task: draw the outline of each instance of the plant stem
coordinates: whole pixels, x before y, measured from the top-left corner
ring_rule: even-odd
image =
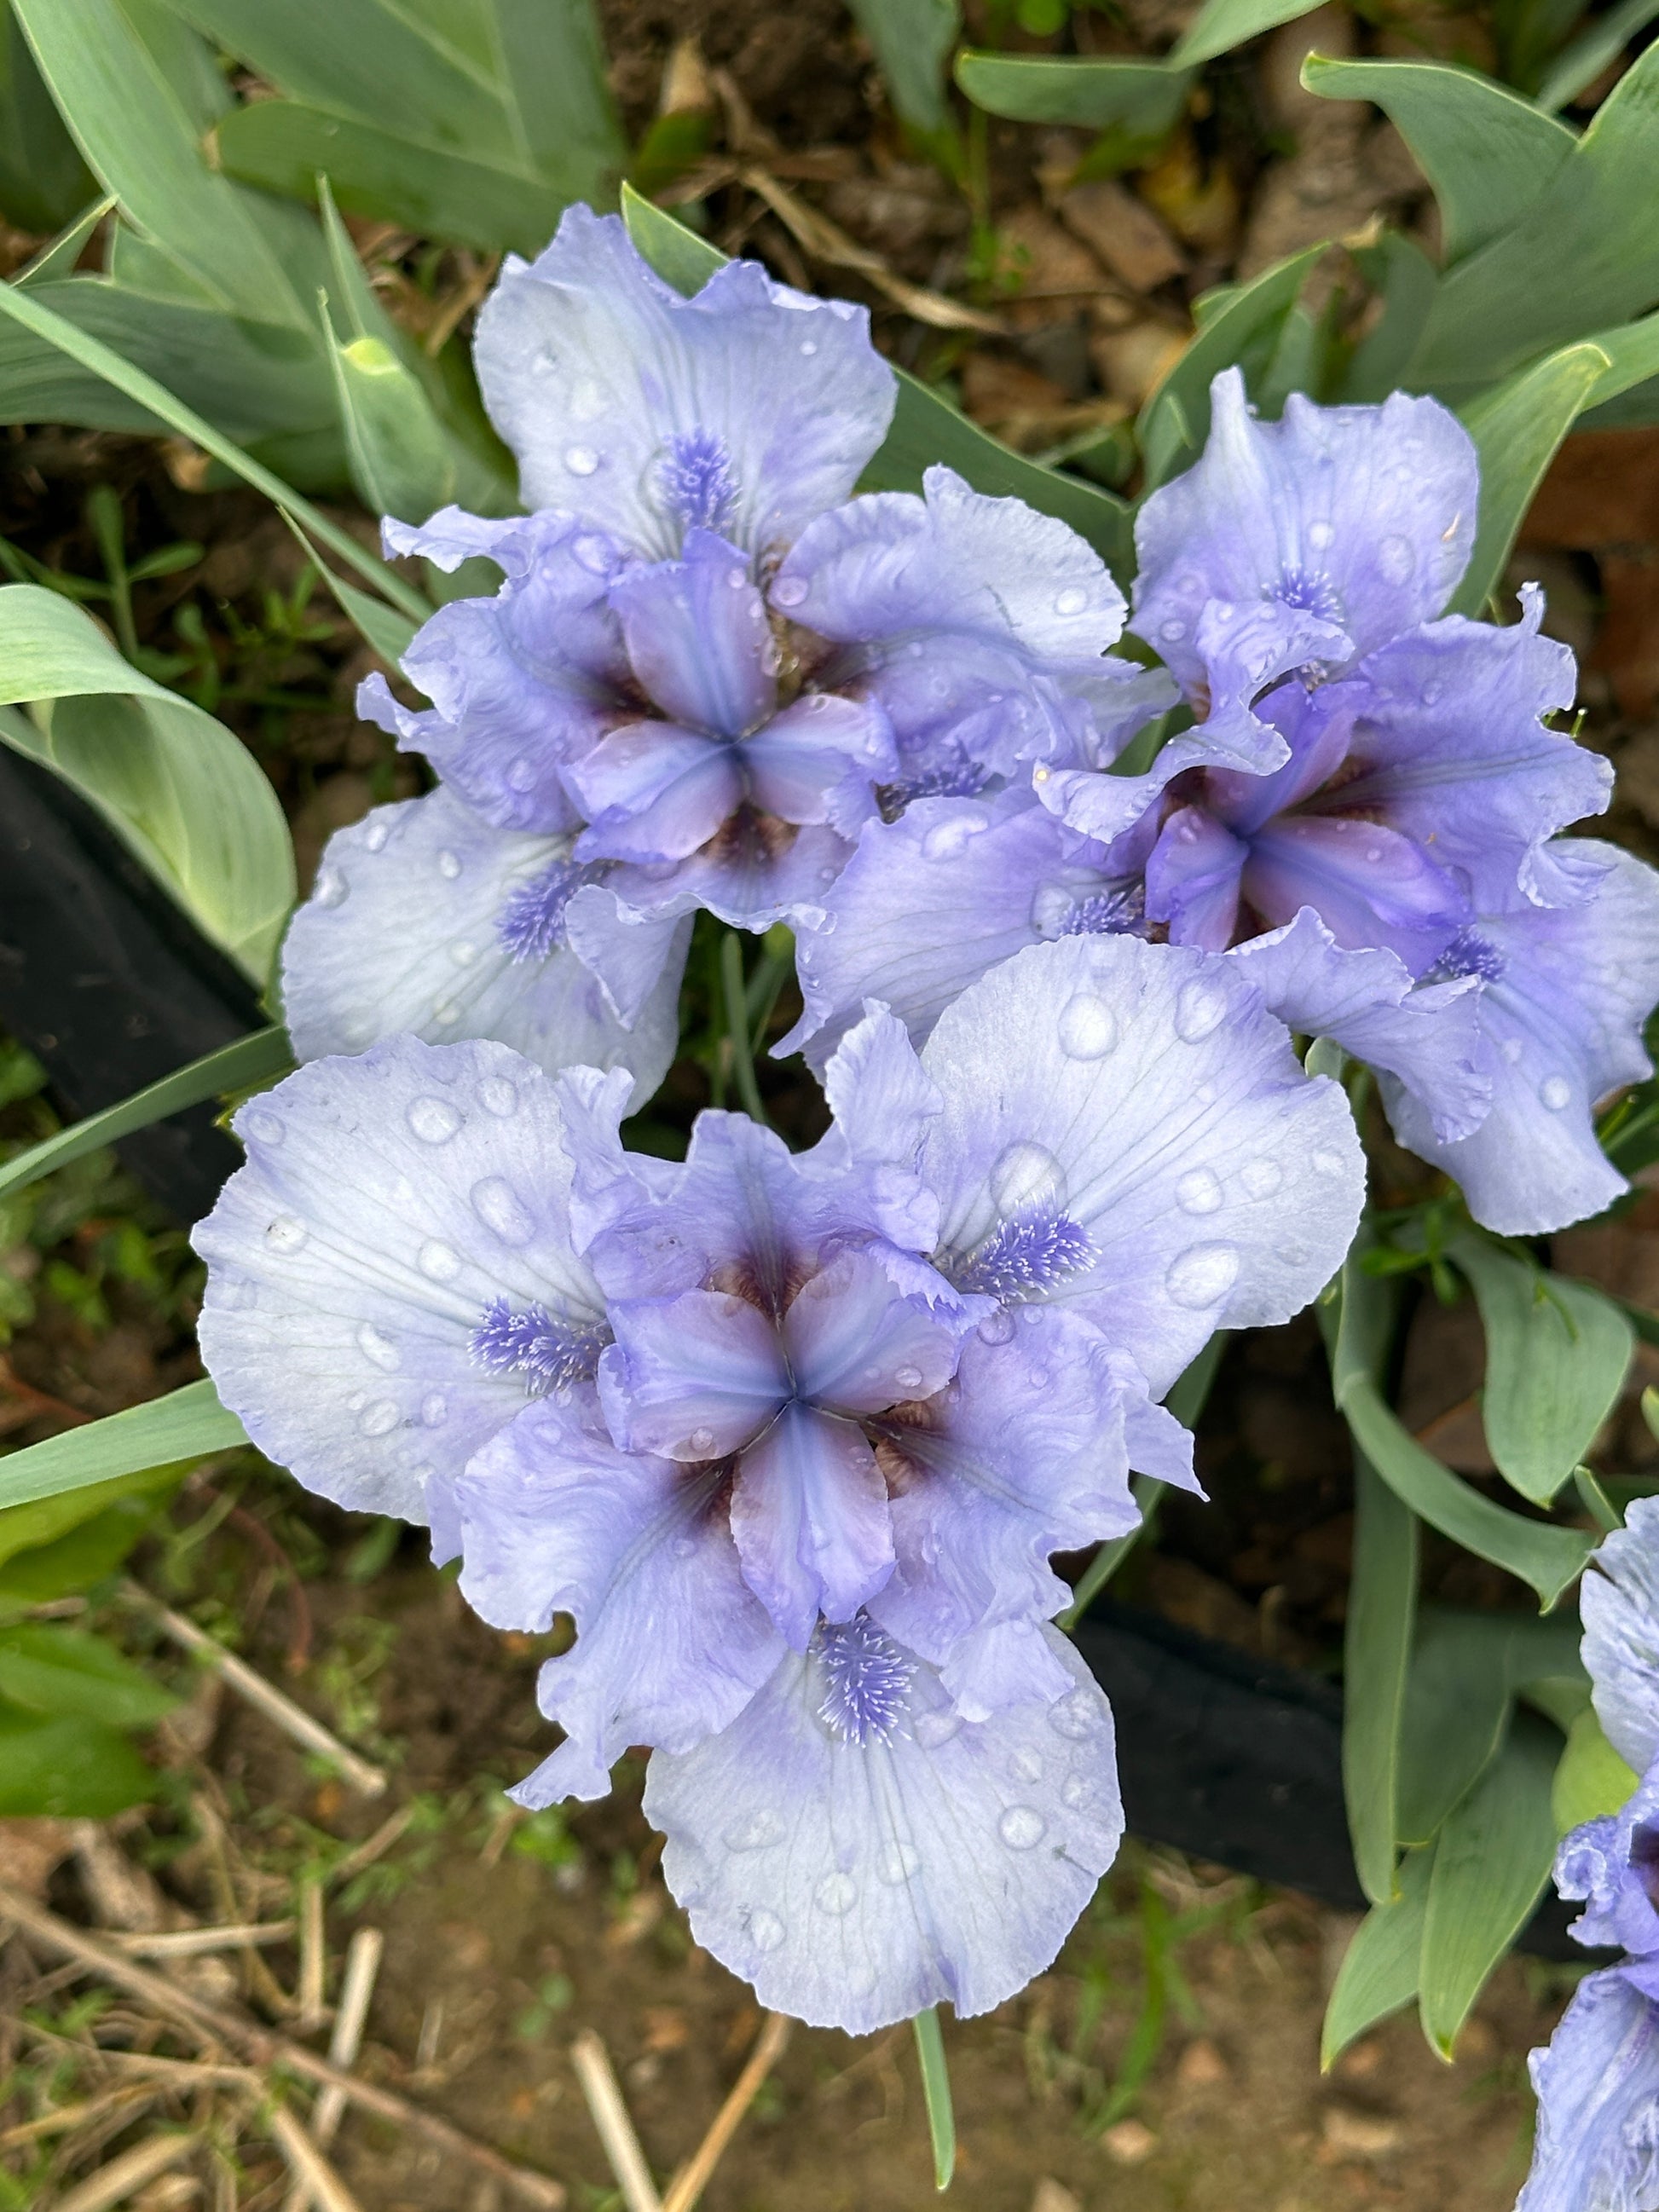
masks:
[[[740,1102],[750,1116],[764,1126],[769,1126],[759,1091],[754,1066],[745,988],[742,941],[737,932],[728,932],[721,945],[720,963],[728,1036],[732,1049],[732,1073]]]
[[[936,2188],[942,2192],[949,2187],[953,2175],[956,2154],[956,2132],[948,2068],[936,2008],[931,2007],[914,2016],[913,2024],[933,2154]]]

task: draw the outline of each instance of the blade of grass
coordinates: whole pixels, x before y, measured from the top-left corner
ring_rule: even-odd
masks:
[[[936,2189],[941,2192],[949,2188],[953,2175],[956,2156],[956,2130],[948,2069],[936,2008],[929,2008],[914,2016],[913,2024],[933,2150]]]
[[[763,1126],[769,1126],[758,1089],[754,1064],[744,968],[742,939],[737,932],[728,931],[721,945],[720,966],[728,1036],[732,1049],[733,1079],[744,1112]]]

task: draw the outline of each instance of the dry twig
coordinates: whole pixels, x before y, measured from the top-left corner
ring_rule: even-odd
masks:
[[[156,1959],[191,1956],[286,1941],[295,1934],[295,1922],[289,1919],[272,1923],[259,1923],[118,1935],[112,1937],[119,1948],[132,1956]]]
[[[349,2101],[425,2138],[437,2148],[481,2167],[542,2212],[562,2212],[566,2193],[559,2183],[517,2163],[410,2100],[338,2069],[303,2045],[205,2002],[9,1887],[0,1883],[0,1912],[60,1956],[77,1960],[100,1978],[209,2045],[238,2051],[257,2067],[276,2067],[323,2087],[337,2087]]]
[[[285,2107],[276,2105],[268,2115],[268,2126],[295,2179],[295,2188],[289,2201],[290,2204],[313,2205],[321,2212],[362,2212],[362,2207],[308,2133]]]
[[[570,2050],[571,2059],[596,2129],[629,2212],[663,2212],[660,2200],[602,2039],[592,2030],[584,2030],[574,2039]]]
[[[766,2016],[744,2067],[691,2160],[672,2179],[660,2212],[692,2212],[720,2159],[770,2070],[781,2057],[788,2039],[792,2024],[788,2017],[772,2012]]]
[[[741,182],[763,199],[809,257],[833,267],[844,268],[860,275],[896,305],[921,322],[943,329],[969,329],[999,336],[1006,328],[1000,317],[965,306],[937,292],[911,283],[895,274],[880,254],[857,244],[848,234],[762,167],[747,167],[741,173]]]
[[[192,2134],[170,2133],[151,2136],[124,2153],[58,2200],[57,2212],[110,2212],[149,2182],[182,2162],[198,2145]]]

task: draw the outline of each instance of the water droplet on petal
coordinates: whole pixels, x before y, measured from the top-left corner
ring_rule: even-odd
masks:
[[[376,1437],[387,1434],[399,1423],[399,1413],[397,1405],[390,1400],[381,1400],[369,1404],[358,1417],[358,1428],[367,1437]]]
[[[755,1948],[764,1954],[779,1948],[785,1940],[786,1930],[783,1923],[775,1914],[764,1909],[756,1909],[750,1914],[749,1932]]]
[[[897,1388],[905,1391],[913,1391],[920,1387],[923,1380],[921,1371],[914,1366],[907,1365],[896,1370],[892,1381]]]
[[[803,356],[810,358],[815,356],[818,349],[817,341],[808,338],[801,341],[799,350]]]
[[[912,1723],[912,1733],[918,1746],[926,1751],[938,1748],[954,1736],[962,1726],[960,1717],[952,1711],[922,1712],[916,1716]]]
[[[1091,1061],[1103,1057],[1113,1050],[1118,1040],[1118,1022],[1113,1011],[1098,994],[1085,992],[1073,995],[1062,1010],[1057,1030],[1062,1052],[1075,1060]]]
[[[1312,522],[1309,526],[1307,533],[1310,544],[1316,550],[1324,551],[1333,543],[1334,533],[1334,527],[1328,521],[1321,520]]]
[[[1197,1043],[1207,1036],[1222,1023],[1227,1010],[1227,1000],[1219,988],[1201,979],[1194,979],[1182,985],[1177,995],[1174,1023],[1179,1036],[1188,1042]]]
[[[461,872],[462,864],[458,855],[452,850],[445,848],[438,854],[438,866],[441,874],[447,880],[455,880]]]
[[[447,1283],[453,1279],[460,1272],[463,1263],[459,1255],[450,1245],[440,1240],[434,1239],[424,1242],[418,1251],[416,1264],[421,1273],[434,1282]]]
[[[1030,927],[1041,939],[1052,940],[1064,934],[1077,902],[1069,890],[1057,884],[1040,885],[1033,896],[1030,911]]]
[[[453,1000],[444,1000],[434,1004],[433,1019],[441,1026],[448,1027],[458,1022],[460,1017],[460,1006]]]
[[[299,1250],[308,1240],[309,1230],[305,1223],[292,1216],[278,1216],[269,1224],[266,1232],[266,1242],[276,1250],[284,1253],[292,1253]]]
[[[505,773],[505,780],[510,789],[521,793],[530,791],[535,784],[537,773],[535,763],[527,757],[520,757],[510,763]]]
[[[1048,1826],[1042,1814],[1032,1808],[1016,1804],[1006,1808],[999,1820],[998,1832],[1004,1844],[1012,1850],[1023,1850],[1031,1849],[1041,1841]]]
[[[976,1326],[976,1335],[988,1346],[999,1346],[1007,1343],[1014,1334],[1014,1323],[1011,1316],[1004,1310],[1000,1309],[982,1317]]]
[[[818,1909],[833,1917],[844,1917],[856,1903],[859,1893],[857,1882],[848,1875],[837,1871],[826,1875],[817,1885],[814,1893],[814,1900]]]
[[[1005,1218],[1028,1212],[1057,1214],[1065,1209],[1066,1187],[1064,1172],[1056,1157],[1043,1146],[1030,1140],[1016,1140],[1006,1146],[992,1166],[988,1181],[993,1204]]]
[[[246,1115],[244,1126],[248,1135],[256,1140],[267,1145],[275,1146],[283,1142],[285,1135],[284,1125],[278,1116],[267,1111],[254,1109]]]
[[[1081,1775],[1071,1775],[1061,1784],[1060,1795],[1063,1802],[1071,1809],[1080,1810],[1090,1807],[1097,1794],[1094,1785],[1089,1778]]]
[[[1328,1149],[1319,1149],[1313,1153],[1311,1164],[1316,1173],[1328,1176],[1340,1176],[1344,1172],[1346,1164],[1343,1156],[1338,1152]]]
[[[478,957],[478,948],[472,941],[465,939],[457,939],[448,947],[448,957],[456,966],[463,968],[471,965]]]
[[[706,1427],[697,1427],[691,1431],[687,1440],[690,1449],[698,1455],[707,1455],[713,1452],[716,1441],[714,1431]]]
[[[936,824],[927,831],[921,842],[921,856],[928,861],[939,862],[959,857],[977,831],[985,825],[979,817],[964,817]]]
[[[1086,1691],[1080,1688],[1066,1693],[1050,1708],[1048,1717],[1049,1727],[1067,1741],[1082,1741],[1096,1733],[1100,1726],[1100,1716],[1095,1703]]]
[[[1087,605],[1087,595],[1085,590],[1073,586],[1063,590],[1056,596],[1054,604],[1054,611],[1063,617],[1069,617],[1082,612]]]
[[[1159,637],[1164,641],[1170,643],[1178,642],[1187,635],[1187,625],[1181,621],[1171,620],[1165,622],[1159,626]]]
[[[1012,1755],[1009,1761],[1009,1771],[1016,1779],[1028,1783],[1035,1783],[1042,1779],[1043,1765],[1041,1757],[1030,1750],[1022,1748]]]
[[[1165,1279],[1169,1296],[1177,1304],[1194,1310],[1218,1304],[1233,1285],[1239,1270],[1239,1254],[1234,1246],[1223,1241],[1191,1246],[1171,1263]]]
[[[504,1243],[517,1247],[527,1243],[534,1233],[534,1221],[510,1183],[502,1176],[484,1177],[474,1187],[470,1197],[472,1206],[480,1221]]]
[[[878,1863],[878,1878],[887,1886],[895,1887],[912,1878],[921,1867],[921,1854],[909,1842],[890,1838],[884,1845]]]
[[[319,870],[314,881],[312,896],[313,903],[326,908],[336,908],[343,902],[349,893],[349,884],[343,874],[337,868],[325,866]]]
[[[785,1825],[775,1813],[767,1810],[754,1814],[726,1828],[722,1838],[730,1850],[742,1851],[764,1848],[781,1840],[785,1832]]]
[[[563,457],[564,465],[568,472],[580,477],[591,477],[599,466],[599,456],[592,448],[579,445],[574,445],[565,450]]]
[[[1271,1195],[1279,1188],[1283,1180],[1283,1171],[1278,1163],[1269,1158],[1261,1158],[1246,1164],[1240,1172],[1239,1181],[1248,1196],[1255,1200],[1261,1200]]]
[[[493,1076],[485,1079],[480,1083],[478,1094],[480,1102],[489,1113],[500,1118],[508,1118],[518,1109],[519,1094],[516,1085],[505,1078]]]
[[[611,550],[605,538],[590,533],[579,536],[574,542],[571,551],[580,565],[592,574],[604,576],[609,574],[613,564]]]
[[[695,1540],[688,1536],[683,1536],[675,1540],[672,1549],[675,1557],[681,1559],[689,1559],[694,1556],[697,1548]]]
[[[1206,1214],[1218,1210],[1223,1202],[1223,1193],[1218,1177],[1208,1167],[1200,1167],[1182,1176],[1176,1185],[1176,1202],[1182,1211],[1194,1214]]]
[[[447,1418],[447,1402],[441,1392],[428,1393],[422,1400],[420,1409],[420,1417],[423,1425],[434,1429],[444,1425]]]
[[[775,605],[787,610],[796,608],[802,605],[808,596],[808,586],[804,579],[791,575],[780,578],[773,587],[772,597]]]
[[[440,1146],[452,1139],[461,1127],[461,1117],[455,1109],[444,1101],[428,1096],[416,1099],[408,1107],[405,1116],[409,1127],[422,1142]]]
[[[1416,566],[1415,553],[1408,540],[1400,535],[1389,535],[1381,538],[1376,550],[1377,566],[1385,580],[1394,584],[1402,584],[1410,578]]]
[[[1563,1109],[1571,1103],[1571,1089],[1566,1079],[1558,1074],[1546,1079],[1540,1087],[1540,1095],[1542,1104],[1550,1111],[1558,1112]]]
[[[1518,1037],[1512,1036],[1503,1040],[1500,1048],[1504,1059],[1509,1065],[1515,1065],[1520,1060],[1522,1052],[1522,1042]]]
[[[1424,684],[1420,696],[1422,703],[1426,707],[1433,707],[1443,694],[1443,685],[1437,681],[1431,681]]]
[[[365,1322],[356,1332],[356,1340],[359,1348],[368,1360],[384,1371],[394,1371],[399,1364],[399,1355],[394,1340],[372,1324]]]
[[[390,826],[384,818],[371,818],[364,829],[362,842],[366,849],[372,854],[378,853],[385,848],[390,833]]]

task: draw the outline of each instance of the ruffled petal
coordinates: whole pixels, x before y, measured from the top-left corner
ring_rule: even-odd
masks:
[[[553,243],[530,265],[512,257],[480,315],[474,356],[485,402],[495,426],[518,457],[526,506],[568,506],[650,559],[673,558],[687,526],[716,527],[755,556],[788,545],[813,517],[844,499],[888,430],[896,380],[869,341],[867,310],[842,301],[811,298],[774,283],[755,262],[728,263],[688,301],[657,277],[631,246],[621,221],[576,204],[566,210]]]
[[[1315,912],[1304,908],[1284,927],[1237,947],[1230,956],[1261,990],[1267,1007],[1296,1034],[1331,1038],[1357,1058],[1397,1078],[1429,1117],[1437,1139],[1450,1142],[1470,1133],[1484,1117],[1492,1096],[1481,1023],[1480,979],[1472,975],[1438,984],[1415,985],[1409,969],[1390,951],[1342,950]]]
[[[1592,1680],[1595,1709],[1610,1743],[1637,1774],[1645,1773],[1659,1756],[1659,1498],[1638,1498],[1629,1504],[1625,1527],[1604,1537],[1593,1562],[1601,1571],[1585,1575],[1578,1593],[1584,1633],[1581,1655]]]
[[[613,587],[610,601],[621,620],[634,675],[668,720],[717,737],[735,738],[758,726],[769,714],[775,696],[775,653],[761,593],[749,579],[747,557],[739,550],[708,530],[689,530],[681,559],[630,569]]]
[[[494,1626],[543,1633],[558,1612],[571,1614],[580,1632],[574,1649],[543,1667],[538,1689],[543,1712],[566,1729],[567,1741],[513,1792],[522,1803],[542,1807],[566,1796],[597,1798],[610,1790],[609,1768],[630,1745],[644,1743],[681,1752],[728,1725],[784,1656],[781,1640],[742,1579],[713,1475],[691,1475],[671,1461],[617,1451],[586,1393],[567,1404],[542,1400],[530,1406],[472,1459],[456,1486],[465,1558],[460,1587],[472,1607]]]
[[[789,1645],[804,1651],[820,1614],[835,1622],[849,1620],[892,1571],[893,1553],[888,1494],[869,1444],[854,1424],[793,1401],[740,1458],[731,1505],[731,1527],[744,1577]]]
[[[1580,1984],[1547,2049],[1532,2053],[1528,2069],[1540,2109],[1532,2167],[1516,2203],[1516,2212],[1649,2212],[1659,2203],[1659,2008],[1626,1969],[1616,1968],[1591,1975]]]
[[[1323,803],[1388,823],[1430,848],[1442,866],[1468,870],[1476,891],[1516,884],[1534,895],[1528,859],[1545,838],[1607,807],[1613,786],[1612,763],[1543,723],[1542,716],[1572,706],[1576,665],[1568,648],[1539,634],[1543,595],[1533,586],[1522,593],[1522,620],[1506,629],[1453,617],[1413,631],[1374,653],[1351,678],[1319,696],[1322,710],[1352,719],[1346,775]]]
[[[659,870],[643,867],[617,881],[617,891],[639,915],[660,919],[703,908],[730,926],[761,933],[780,921],[796,926],[816,918],[823,895],[836,881],[852,849],[848,841],[830,827],[809,824],[797,828],[744,804],[727,817],[711,841],[682,861]]]
[[[1584,1901],[1587,1908],[1570,1927],[1575,1940],[1590,1948],[1617,1948],[1644,1958],[1659,1954],[1659,1911],[1650,1891],[1659,1829],[1659,1765],[1650,1767],[1619,1813],[1591,1820],[1570,1833],[1558,1851],[1553,1879],[1562,1899]]]
[[[804,1004],[800,1022],[774,1049],[778,1058],[799,1048],[819,1068],[869,999],[884,1002],[902,1019],[916,1045],[924,1043],[945,1007],[988,969],[1030,945],[1098,921],[1102,927],[1136,926],[1142,910],[1138,878],[1113,875],[1104,851],[1069,832],[1025,792],[1010,790],[986,799],[930,799],[915,801],[895,823],[868,823],[843,874],[823,896],[823,920],[797,933],[796,958]]]
[[[404,1036],[356,1058],[317,1060],[241,1109],[234,1124],[249,1155],[192,1239],[210,1268],[199,1331],[204,1359],[220,1394],[262,1451],[312,1490],[355,1509],[427,1519],[429,1485],[449,1480],[526,1402],[522,1377],[490,1372],[471,1356],[470,1340],[495,1299],[592,1327],[601,1313],[598,1285],[570,1246],[569,1185],[556,1090],[538,1068],[501,1045],[477,1042],[437,1049]]]
[[[798,1395],[836,1413],[856,1415],[877,1413],[900,1401],[931,1399],[949,1380],[956,1367],[957,1332],[943,1325],[925,1303],[897,1295],[881,1264],[862,1251],[846,1251],[834,1257],[800,1289],[785,1316],[783,1337]]]
[[[623,927],[615,919],[586,927],[582,939],[538,957],[515,958],[499,932],[509,899],[569,853],[569,842],[494,830],[442,787],[422,798],[384,807],[331,839],[311,897],[296,913],[283,945],[282,984],[285,1018],[301,1058],[357,1052],[382,1038],[408,1031],[437,1043],[486,1036],[510,1045],[552,1073],[569,1064],[626,1067],[637,1079],[641,1103],[659,1085],[678,1047],[678,990],[689,928],[672,922],[655,924],[626,971],[626,990],[615,991],[597,956]],[[606,896],[596,888],[578,894],[566,910],[566,925],[581,901],[597,900],[603,917]]]
[[[905,1471],[892,1498],[895,1573],[870,1604],[871,1615],[899,1642],[941,1669],[941,1683],[966,1718],[981,1719],[1006,1705],[1060,1695],[1069,1686],[1066,1670],[1036,1627],[1070,1601],[1071,1590],[1048,1567],[1049,1556],[1127,1533],[1140,1518],[1127,1484],[1131,1465],[1194,1489],[1191,1438],[1168,1413],[1149,1405],[1144,1380],[1091,1325],[1074,1316],[1032,1305],[965,1337],[955,1383],[913,1419],[878,1422],[883,1449]],[[1131,1406],[1144,1409],[1148,1424],[1132,1447],[1126,1425]]]
[[[1025,1231],[1062,1223],[1087,1237],[1090,1257],[1062,1267],[1035,1296],[1073,1305],[1133,1358],[1160,1397],[1216,1328],[1279,1322],[1308,1302],[1336,1270],[1356,1228],[1364,1183],[1358,1140],[1340,1086],[1304,1076],[1284,1026],[1264,1011],[1261,994],[1231,959],[1118,936],[1069,939],[1024,951],[975,983],[942,1017],[921,1058],[945,1103],[926,1139],[922,1170],[942,1200],[941,1267],[953,1274]]]
[[[1241,371],[1230,368],[1212,384],[1212,430],[1202,458],[1188,472],[1151,495],[1139,511],[1133,628],[1157,647],[1188,690],[1206,680],[1206,657],[1196,626],[1206,601],[1248,607],[1267,601],[1316,613],[1346,635],[1345,660],[1367,653],[1441,611],[1466,567],[1474,544],[1478,493],[1477,453],[1467,432],[1437,401],[1394,393],[1382,406],[1320,408],[1295,394],[1279,424],[1257,422],[1249,407]]]
[[[663,1868],[699,1942],[754,1986],[761,2002],[817,2024],[865,2033],[948,2000],[963,2016],[985,2012],[1014,1994],[1050,1963],[1115,1855],[1123,1829],[1109,1706],[1074,1652],[1055,1636],[1053,1647],[1072,1684],[1054,1704],[1013,1706],[980,1723],[960,1721],[933,1670],[916,1662],[905,1671],[902,1716],[885,1740],[851,1741],[820,1717],[830,1687],[819,1652],[788,1658],[729,1729],[683,1756],[655,1755],[647,1773],[645,1813],[667,1838]]]
[[[1601,1212],[1628,1188],[1596,1141],[1593,1109],[1610,1092],[1652,1072],[1642,1038],[1643,1024],[1659,997],[1659,876],[1621,849],[1589,840],[1565,839],[1541,848],[1534,870],[1557,904],[1529,907],[1516,898],[1510,912],[1480,914],[1475,924],[1486,975],[1478,1002],[1493,1102],[1478,1129],[1457,1143],[1441,1144],[1428,1114],[1395,1077],[1382,1076],[1381,1086],[1391,1123],[1401,1142],[1456,1179],[1476,1219],[1503,1235],[1542,1234]]]
[[[430,710],[411,711],[399,704],[380,674],[367,678],[358,694],[358,712],[398,736],[402,749],[421,752],[476,811],[499,827],[545,832],[567,831],[579,822],[560,777],[560,769],[636,711],[627,703],[628,662],[608,593],[625,557],[620,548],[567,513],[549,512],[477,528],[493,540],[484,550],[508,572],[495,598],[453,599],[422,625],[402,660],[403,672],[433,702]],[[471,532],[398,530],[394,550],[453,548],[459,560]],[[449,509],[434,522],[473,520]]]
[[[1241,880],[1249,850],[1224,825],[1199,806],[1178,808],[1164,824],[1146,867],[1146,909],[1149,918],[1168,923],[1170,940],[1224,952],[1232,940],[1237,919]]]
[[[605,1353],[599,1370],[600,1395],[612,1436],[623,1450],[660,1454],[680,1462],[702,1462],[728,1455],[754,1437],[790,1393],[775,1324],[744,1298],[726,1293],[694,1289],[667,1298],[613,1298],[607,1310],[617,1340]]]

